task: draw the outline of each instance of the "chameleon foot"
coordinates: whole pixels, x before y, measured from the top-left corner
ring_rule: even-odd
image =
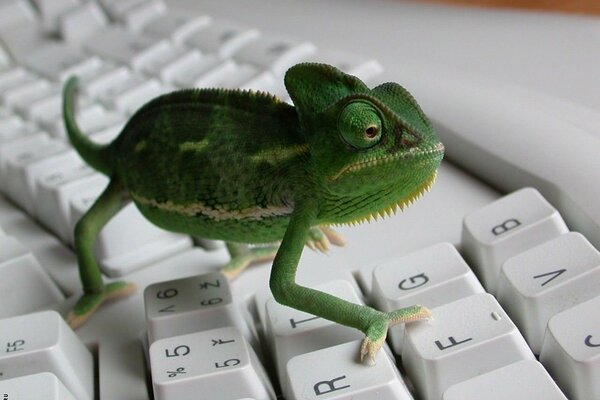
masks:
[[[361,345],[360,354],[360,360],[366,364],[371,365],[375,365],[375,357],[377,353],[381,348],[385,342],[389,327],[401,323],[415,322],[415,321],[431,319],[432,317],[431,312],[425,307],[418,305],[400,309],[386,313],[380,313],[379,317],[371,324],[366,333],[366,336]]]
[[[84,324],[90,316],[94,313],[97,308],[105,302],[122,297],[126,297],[134,292],[136,288],[136,284],[118,281],[105,285],[103,291],[99,293],[85,294],[81,297],[67,316],[66,321],[72,329],[76,329]]]
[[[327,227],[312,227],[309,232],[309,237],[306,242],[306,246],[315,251],[319,251],[325,253],[329,250],[331,244],[338,246],[344,246],[345,242],[344,238],[339,234],[333,230]]]
[[[230,280],[236,277],[248,266],[252,263],[269,261],[273,260],[278,250],[278,246],[268,246],[264,247],[259,247],[247,249],[244,253],[232,255],[231,259],[222,269],[223,274]]]

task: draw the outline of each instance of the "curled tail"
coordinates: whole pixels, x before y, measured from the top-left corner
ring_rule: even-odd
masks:
[[[70,142],[82,158],[92,167],[102,173],[109,176],[113,174],[113,167],[110,156],[109,145],[102,145],[92,142],[79,128],[75,120],[74,113],[74,100],[75,94],[78,84],[78,78],[72,77],[66,82],[63,93],[63,113],[65,126]]]

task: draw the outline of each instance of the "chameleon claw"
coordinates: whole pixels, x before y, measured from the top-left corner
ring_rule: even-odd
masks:
[[[375,358],[378,352],[384,344],[386,339],[389,327],[402,323],[407,323],[432,319],[432,315],[429,309],[423,306],[415,305],[386,313],[381,313],[377,319],[371,324],[361,345],[360,354],[360,361],[367,365],[375,365]]]
[[[343,236],[334,230],[328,227],[324,226],[320,227],[320,228],[323,233],[327,238],[331,244],[336,245],[334,246],[342,247],[346,245],[346,241]]]
[[[73,308],[68,314],[66,318],[67,324],[74,330],[82,326],[103,303],[123,297],[126,297],[135,292],[136,288],[136,284],[118,281],[106,285],[101,292],[97,293],[85,294],[80,298]]]

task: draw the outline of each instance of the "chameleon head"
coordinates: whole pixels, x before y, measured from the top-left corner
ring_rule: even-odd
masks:
[[[329,66],[318,64],[301,64],[291,68],[286,77],[286,85],[295,104],[310,150],[310,161],[308,167],[323,198],[321,212],[322,222],[337,223],[360,221],[374,216],[388,214],[408,205],[431,187],[444,153],[444,147],[433,131],[431,124],[411,95],[397,83],[386,83],[371,89],[358,79]],[[296,81],[303,77],[303,82]]]

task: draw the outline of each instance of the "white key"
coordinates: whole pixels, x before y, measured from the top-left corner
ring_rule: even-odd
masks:
[[[174,254],[191,246],[191,239],[187,236],[166,231],[157,227],[144,218],[133,203],[126,206],[105,225],[95,241],[93,250],[96,257],[104,274],[111,277],[120,277]],[[106,186],[103,184],[96,184],[95,188],[90,187],[71,194],[65,206],[69,208],[68,217],[69,233],[73,233],[75,225],[94,202],[90,200],[95,199]],[[67,238],[72,241],[72,234]]]
[[[246,342],[241,334],[233,326],[168,338],[154,342],[150,347],[150,358],[154,395],[157,400],[186,400],[197,399],[199,395],[212,399],[235,399],[249,397],[259,400],[275,399],[275,395],[263,368],[251,347]]]
[[[498,299],[520,329],[535,354],[539,354],[547,323],[552,316],[577,304],[600,295],[600,254],[583,235],[575,232],[569,232],[506,260],[501,270],[498,293]]]
[[[153,20],[162,19],[167,9],[163,1],[159,0],[146,0],[146,1],[139,3],[128,9],[123,13],[120,19],[131,31],[140,31],[145,26]]]
[[[533,360],[534,356],[516,327],[492,296],[486,293],[473,295],[432,309],[433,318],[431,322],[407,324],[402,359],[404,367],[424,400],[439,400],[445,390],[454,384],[517,361],[529,359]]]
[[[60,169],[43,174],[38,178],[36,191],[38,199],[36,203],[36,213],[38,220],[57,236],[65,243],[70,243],[73,234],[70,222],[71,220],[71,210],[69,202],[74,195],[96,185],[106,186],[108,182],[108,178],[100,174],[90,171],[90,167],[80,162],[74,162],[72,163],[65,163]]]
[[[54,373],[77,399],[90,400],[94,399],[94,362],[92,354],[83,344],[58,313],[51,310],[32,314],[0,320],[0,341],[3,345],[0,349],[0,371],[4,379],[42,372],[49,372]]]
[[[383,68],[380,63],[373,59],[362,57],[353,53],[346,53],[333,50],[333,51],[328,50],[326,51],[319,51],[310,57],[309,61],[325,63],[333,66],[341,70],[346,73],[353,75],[365,82],[371,81],[383,72]]]
[[[15,115],[12,115],[4,118],[0,118],[0,147],[5,144],[25,138],[40,132],[39,130],[31,124],[25,122],[19,117]]]
[[[143,28],[143,32],[149,36],[159,38],[168,39],[179,45],[183,44],[187,37],[194,34],[198,31],[202,30],[210,24],[211,18],[207,16],[198,16],[187,14],[178,14],[169,12],[159,18],[150,22]]]
[[[127,11],[138,5],[149,0],[99,0],[99,2],[103,7],[107,14],[114,20],[118,21],[122,21],[122,18]]]
[[[93,35],[98,31],[104,28],[108,23],[107,17],[96,2],[84,2],[84,3],[68,12],[61,15],[59,19],[59,30],[61,38],[69,43],[78,44],[83,44]]]
[[[170,88],[162,84],[156,79],[146,79],[137,77],[126,82],[124,86],[116,87],[117,93],[105,93],[100,99],[105,106],[109,108],[114,109],[126,115],[129,115],[136,111],[144,104],[154,98],[169,91]]]
[[[196,79],[193,85],[194,87],[203,88],[218,87],[219,83],[226,80],[228,76],[235,74],[238,68],[235,62],[231,60],[226,60],[214,68],[200,76],[198,79]]]
[[[82,132],[90,135],[122,122],[124,118],[120,112],[113,110],[108,110],[100,104],[83,102],[82,103],[79,110],[76,115],[76,121]],[[54,137],[63,140],[67,140],[67,134],[62,115],[59,116],[51,122],[43,122],[41,125]]]
[[[39,93],[48,93],[52,88],[51,83],[44,79],[33,79],[17,86],[12,87],[4,91],[0,95],[0,100],[6,108],[14,108],[17,103],[21,101],[28,101],[28,99],[38,99]]]
[[[0,73],[0,94],[2,94],[6,91],[32,81],[36,79],[36,76],[21,67],[14,67]]]
[[[0,186],[0,190],[6,190],[6,184],[7,180],[5,174],[7,161],[10,157],[10,155],[19,154],[23,154],[26,156],[36,148],[41,146],[49,140],[47,135],[37,135],[27,135],[20,139],[5,142],[0,145]]]
[[[174,82],[174,78],[183,74],[202,58],[201,53],[197,50],[190,50],[179,47],[173,47],[169,54],[160,59],[154,59],[148,62],[143,67],[141,71],[149,75],[157,75],[162,81],[171,83]]]
[[[594,400],[600,398],[600,347],[600,312],[600,295],[564,311],[552,317],[549,321],[540,356],[540,360],[554,377],[559,385],[572,400]]]
[[[234,300],[227,278],[219,271],[187,278],[163,282],[148,286],[144,292],[144,300],[148,330],[148,338],[150,343],[164,338],[229,326],[235,326],[251,344],[253,339],[250,331]]]
[[[539,362],[531,360],[523,360],[475,377],[452,386],[444,394],[442,400],[479,400],[484,398],[488,400],[568,400],[560,390]]]
[[[37,49],[26,57],[24,61],[24,65],[31,70],[42,76],[55,81],[63,81],[71,75],[81,76],[90,74],[91,72],[100,68],[102,62],[97,56],[90,56],[84,53],[75,47],[70,47],[64,44],[53,42]]]
[[[364,336],[359,330],[341,325],[333,322],[277,303],[273,298],[266,302],[266,309],[268,341],[271,345],[276,361],[276,367],[280,383],[285,383],[287,379],[286,374],[286,366],[289,360],[297,355],[360,339]],[[317,289],[354,303],[362,304],[361,300],[350,284],[345,281],[333,281],[316,287]],[[355,348],[358,355],[359,348]],[[281,388],[285,391],[285,387]]]
[[[60,164],[66,153],[68,148],[64,142],[56,140],[49,140],[36,147],[21,150],[12,154],[5,159],[6,162],[4,176],[6,180],[6,194],[30,215],[34,215],[36,195],[36,179],[42,172],[47,171],[53,167]]]
[[[12,63],[11,58],[8,52],[0,42],[0,72],[7,71]]]
[[[185,44],[191,47],[195,47],[207,52],[216,54],[222,58],[228,58],[234,55],[236,52],[249,43],[257,39],[260,35],[258,30],[244,26],[232,21],[224,20],[213,20],[211,24],[200,30],[188,36],[185,40]]]
[[[46,372],[36,374],[28,375],[6,380],[0,381],[0,392],[5,395],[4,399],[50,400],[77,400],[74,396],[54,374]]]
[[[14,237],[2,235],[0,239],[0,293],[2,293],[2,301],[0,305],[0,319],[32,312],[46,306],[52,305],[64,300],[64,296],[40,265],[36,258]]]
[[[96,75],[87,79],[84,78],[81,82],[81,87],[86,95],[93,98],[98,98],[104,96],[109,96],[118,92],[118,88],[120,87],[130,80],[134,79],[131,70],[125,66],[111,66],[110,64]]]
[[[22,1],[17,1],[3,2],[0,6],[0,26],[6,29],[12,25],[17,25],[28,22],[34,22],[36,19],[35,11],[30,2],[21,0]]]
[[[495,294],[497,290],[497,282],[502,263],[512,256],[568,231],[567,227],[556,209],[551,206],[534,188],[524,188],[508,195],[467,215],[463,221],[462,244],[465,257],[489,292]]]
[[[374,366],[367,367],[356,360],[357,352],[360,347],[360,341],[354,341],[296,356],[290,360],[287,366],[288,379],[285,394],[286,399],[291,400],[343,399],[362,400],[378,399],[385,400],[413,400],[396,367],[384,351],[380,351],[376,356],[376,362]]]
[[[80,0],[32,0],[36,7],[40,15],[45,30],[52,32],[57,32],[59,25],[58,21],[61,14],[63,14],[76,7],[80,4]]]
[[[185,73],[180,76],[174,78],[174,83],[181,88],[187,88],[194,87],[197,80],[199,80],[208,72],[222,64],[222,61],[217,56],[210,54],[195,59],[186,66]]]
[[[133,70],[140,70],[145,62],[151,59],[162,57],[172,46],[168,41],[164,40],[156,41],[149,37],[138,35],[123,28],[114,26],[99,32],[91,37],[86,45],[86,49],[95,54],[130,66]]]
[[[478,280],[452,244],[448,243],[441,243],[426,248],[401,258],[378,265],[373,272],[373,288],[371,297],[379,309],[387,312],[417,304],[432,308],[475,294],[485,292]],[[391,328],[388,334],[395,354],[401,354],[405,325],[401,324]]]
[[[235,54],[235,58],[242,61],[251,63],[272,71],[277,77],[281,78],[289,67],[308,58],[316,49],[312,43],[308,42],[299,42],[294,40],[281,37],[269,36],[262,36],[259,38],[249,43],[243,47]]]

